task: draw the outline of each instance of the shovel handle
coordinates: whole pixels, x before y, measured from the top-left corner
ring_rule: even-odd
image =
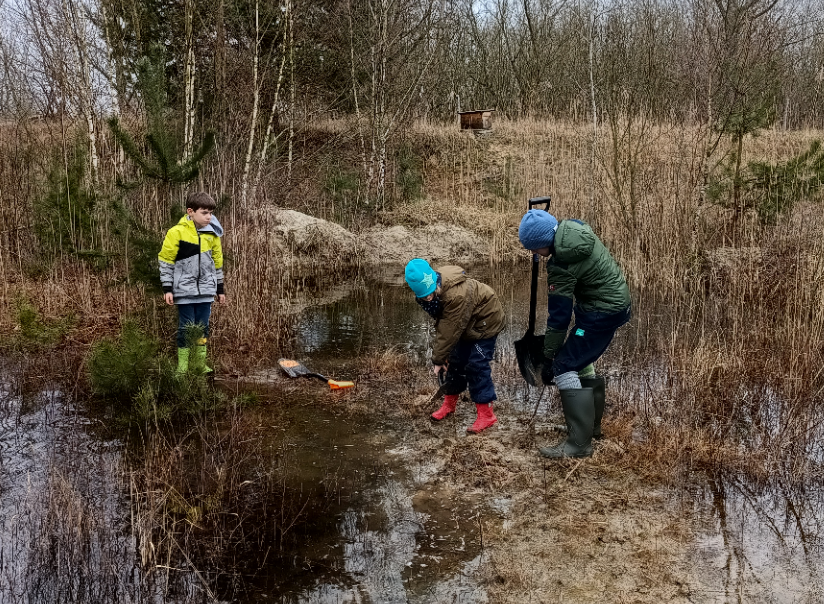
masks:
[[[530,298],[530,302],[528,322],[528,329],[527,334],[530,335],[534,333],[536,318],[537,294],[537,290],[539,271],[539,260],[537,255],[534,255],[531,270]]]
[[[334,390],[345,389],[354,387],[354,383],[350,381],[340,381],[329,379],[327,382],[331,389]]]
[[[540,205],[545,204],[544,210],[548,212],[551,199],[551,196],[543,196],[539,197],[531,198],[528,201],[528,209],[532,209],[536,205]]]
[[[533,254],[531,272],[530,303],[527,336],[534,333],[536,317],[537,295],[537,289],[540,257],[536,254]],[[541,196],[528,199],[528,211],[537,205],[545,205],[544,210],[548,212],[551,200],[551,196]]]
[[[304,377],[311,377],[319,379],[325,382],[334,390],[351,388],[354,387],[354,383],[350,381],[340,381],[327,378],[327,377],[317,373],[309,373],[304,375]]]

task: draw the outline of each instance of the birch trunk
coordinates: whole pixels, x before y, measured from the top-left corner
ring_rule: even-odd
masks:
[[[249,174],[251,169],[252,159],[256,137],[260,97],[259,51],[260,45],[259,14],[259,2],[256,0],[255,5],[255,43],[253,53],[253,104],[250,118],[249,137],[242,176],[241,201],[241,208],[246,209],[248,204]]]
[[[125,84],[125,78],[123,74],[123,70],[115,57],[113,40],[110,29],[110,22],[106,13],[106,3],[101,1],[100,6],[103,17],[103,31],[107,57],[107,77],[112,94],[111,105],[111,111],[115,117],[120,118],[125,104],[124,96]],[[125,153],[121,145],[117,145],[115,153],[115,172],[116,176],[122,176],[125,159]]]
[[[274,123],[274,119],[276,114],[280,96],[279,95],[283,80],[286,57],[285,52],[282,56],[277,78],[274,99],[271,106],[267,122],[266,128],[258,158],[256,172],[251,188],[251,197],[254,198],[259,184],[263,168],[267,159],[269,147],[279,138],[279,135],[273,139],[272,134]],[[291,30],[291,2],[287,2],[286,7],[287,15],[286,24]],[[284,30],[284,42],[286,38],[286,30]]]
[[[195,102],[194,98],[195,86],[195,59],[193,33],[194,5],[194,0],[185,0],[185,31],[186,57],[184,81],[185,90],[184,107],[185,116],[184,127],[184,161],[188,160],[191,156],[193,148],[195,113]]]
[[[371,41],[366,59],[370,70],[370,89],[369,142],[371,147],[364,168],[366,178],[365,189],[375,200],[379,209],[385,208],[388,187],[390,143],[399,123],[407,113],[411,102],[419,89],[421,81],[431,66],[437,54],[437,44],[430,44],[433,33],[440,28],[445,11],[445,4],[440,0],[434,0],[426,5],[418,23],[409,23],[407,19],[399,19],[405,9],[404,5],[396,0],[369,0],[368,26],[371,31]],[[356,60],[355,46],[352,33],[354,29],[350,17],[350,38],[353,87],[361,139],[362,157],[366,156],[364,138],[360,126],[361,120],[356,77]],[[399,59],[398,48],[417,47],[421,49],[420,54]]]
[[[293,152],[295,127],[296,89],[294,51],[294,33],[291,24],[291,11],[288,16],[289,38],[289,43],[288,47],[290,70],[290,97],[289,116],[288,141],[287,184],[291,185],[293,162]]]
[[[367,169],[366,144],[363,129],[363,124],[357,83],[355,53],[354,30],[354,26],[352,18],[351,0],[348,4],[349,31],[350,39],[350,61],[353,99],[355,108],[356,124],[360,147],[361,162],[363,172],[366,173]]]
[[[74,0],[67,0],[63,8],[69,25],[73,48],[78,65],[77,79],[73,84],[78,102],[78,106],[87,126],[90,169],[88,180],[92,183],[96,182],[99,168],[99,156],[97,146],[97,135],[96,120],[89,59],[89,42],[87,38],[87,29],[81,17],[78,13]]]

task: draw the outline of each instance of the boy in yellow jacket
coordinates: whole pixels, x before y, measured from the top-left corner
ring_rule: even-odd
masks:
[[[177,304],[179,315],[177,336],[178,354],[178,373],[185,373],[189,368],[190,350],[187,346],[186,335],[187,327],[195,325],[200,327],[204,336],[197,342],[195,354],[207,373],[213,372],[205,363],[211,306],[216,297],[219,303],[224,304],[226,300],[224,289],[222,248],[220,238],[223,233],[222,227],[213,214],[216,203],[205,191],[189,194],[187,201],[187,214],[167,232],[159,256],[160,275],[166,304]]]

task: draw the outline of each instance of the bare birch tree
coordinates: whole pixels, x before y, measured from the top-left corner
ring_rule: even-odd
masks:
[[[185,62],[184,71],[184,136],[183,155],[184,161],[191,157],[193,146],[195,119],[195,81],[196,73],[194,27],[194,6],[195,0],[185,0],[184,9]]]
[[[90,15],[95,6],[86,4],[79,0],[32,0],[11,10],[12,16],[25,32],[25,40],[34,50],[17,57],[19,68],[24,70],[31,90],[30,95],[40,108],[39,112],[45,115],[58,115],[71,119],[79,116],[85,125],[87,140],[87,150],[90,168],[87,172],[90,179],[96,179],[99,166],[98,128],[101,98],[107,98],[105,76],[96,67],[105,61],[105,50],[98,37]]]
[[[291,44],[287,45],[287,41],[292,30],[292,7],[291,0],[284,0],[282,7],[282,16],[268,14],[261,24],[260,5],[256,0],[254,11],[254,40],[252,50],[252,74],[253,78],[252,103],[249,122],[249,134],[241,180],[241,207],[246,208],[250,198],[254,198],[269,151],[278,138],[273,133],[275,118],[280,104],[280,93],[284,77],[284,69]],[[277,69],[274,78],[274,98],[269,110],[265,128],[259,144],[258,133],[261,126],[260,115],[262,100],[262,89],[269,77],[272,68],[277,63]],[[280,38],[281,44],[270,47],[261,61],[261,40],[271,30],[281,26]],[[250,177],[254,165],[255,175]]]
[[[386,201],[388,150],[389,142],[402,121],[408,114],[422,81],[437,55],[438,47],[444,41],[443,30],[446,23],[446,5],[444,0],[423,0],[414,4],[400,0],[368,0],[356,6],[350,2],[348,6],[350,31],[350,55],[352,63],[352,89],[355,102],[357,127],[362,145],[363,169],[366,175],[366,193],[374,198],[378,208],[383,208]]]

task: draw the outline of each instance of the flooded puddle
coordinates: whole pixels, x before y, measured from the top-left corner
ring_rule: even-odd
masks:
[[[141,594],[149,598],[152,594],[141,586],[141,574],[135,563],[137,558],[134,540],[128,529],[129,503],[123,492],[121,442],[101,438],[94,425],[57,390],[21,394],[13,384],[7,381],[0,385],[0,551],[0,602],[93,602],[116,601]]]
[[[824,597],[824,546],[822,535],[824,516],[824,493],[818,488],[784,488],[780,484],[769,487],[758,487],[736,476],[721,473],[710,476],[707,487],[696,492],[695,513],[705,518],[705,526],[695,546],[694,560],[700,570],[701,584],[694,592],[706,601],[772,602],[777,603],[821,602]]]
[[[258,516],[243,520],[248,530],[224,556],[222,572],[197,573],[176,555],[163,568],[141,569],[139,545],[133,532],[124,444],[97,428],[107,419],[78,410],[58,391],[22,396],[10,379],[0,389],[0,602],[58,601],[358,603],[433,602],[486,602],[489,598],[480,575],[485,559],[482,517],[504,524],[509,510],[506,498],[491,500],[450,489],[448,480],[437,480],[437,463],[410,462],[410,427],[386,418],[343,413],[326,403],[335,395],[313,381],[297,385],[274,369],[257,389],[263,404],[254,411],[259,426],[254,441],[260,476],[276,476],[268,500],[252,502]],[[696,477],[691,506],[705,528],[692,552],[703,583],[693,590],[694,601],[813,602],[823,592],[821,524],[824,520],[824,493],[816,489],[757,489],[735,477],[724,474]],[[421,366],[426,360],[433,337],[431,323],[395,274],[359,278],[324,304],[305,307],[296,319],[292,348],[286,352],[315,371],[350,380],[363,358],[391,349]],[[498,338],[496,376],[517,376],[512,342],[523,335],[528,301],[528,283],[508,270],[484,267],[471,271],[498,291],[509,314],[508,327]],[[538,400],[518,379],[504,379],[496,386],[510,413],[531,415]],[[654,367],[638,396],[650,398],[666,377],[661,367]],[[758,421],[776,430],[778,411],[769,406]],[[625,332],[614,344],[619,351],[631,336]],[[370,396],[392,396],[375,388]],[[619,375],[611,387],[624,388]],[[224,381],[220,388],[240,387]]]
[[[276,452],[280,470],[283,514],[275,513],[283,529],[270,535],[278,539],[260,542],[243,558],[246,566],[259,569],[254,576],[236,577],[217,594],[228,599],[238,594],[238,581],[242,581],[243,602],[335,602],[411,602],[430,593],[448,591],[460,602],[463,593],[475,595],[465,601],[484,601],[473,575],[473,562],[482,552],[475,518],[484,503],[451,493],[419,490],[432,476],[433,468],[418,464],[411,468],[406,462],[404,438],[380,421],[367,423],[324,411],[322,395],[309,393],[300,407],[283,408],[271,435],[260,443]]]

